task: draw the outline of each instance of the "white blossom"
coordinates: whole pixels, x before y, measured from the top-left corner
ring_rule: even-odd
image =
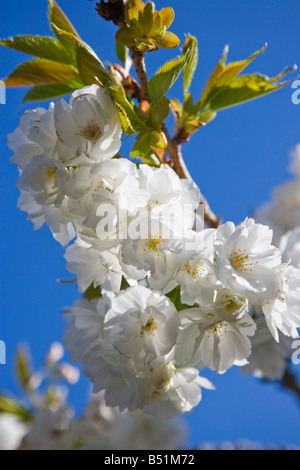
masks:
[[[71,450],[73,446],[73,436],[71,430],[71,419],[73,415],[72,410],[64,406],[52,409],[51,408],[41,409],[34,415],[29,432],[25,437],[20,450]]]
[[[175,358],[178,363],[194,366],[200,368],[206,366],[219,373],[223,373],[234,365],[244,365],[251,352],[251,343],[249,338],[255,334],[256,326],[253,320],[248,314],[244,314],[241,319],[235,318],[234,314],[230,320],[229,315],[224,317],[214,311],[206,312],[199,308],[190,308],[180,312],[182,329],[178,339],[178,346],[176,352]]]
[[[99,251],[96,247],[85,242],[83,240],[77,239],[74,244],[69,246],[66,251],[65,255],[68,270],[76,275],[80,292],[84,292],[92,283],[96,287],[101,285],[107,280],[109,281],[112,291],[118,293],[120,289],[122,278],[122,271],[118,257],[118,251],[114,250]]]
[[[104,329],[104,336],[123,357],[128,357],[133,359],[137,368],[147,365],[150,367],[158,367],[170,361],[174,352],[174,346],[177,339],[179,324],[179,317],[175,308],[171,301],[166,297],[152,292],[151,290],[141,286],[135,286],[121,293],[112,300],[111,308],[106,315]]]
[[[6,451],[17,450],[19,447],[24,436],[27,432],[28,426],[20,421],[17,416],[8,413],[0,414],[0,451]]]
[[[69,309],[65,311],[64,315],[67,325],[63,338],[64,344],[71,354],[72,359],[74,362],[79,361],[84,361],[88,356],[96,344],[97,348],[103,339],[103,329],[104,319],[108,306],[107,304],[108,300],[103,298],[88,300],[84,298],[79,300]]]
[[[233,291],[248,297],[252,304],[262,303],[262,301],[273,297],[279,286],[279,280],[275,270],[281,263],[280,253],[278,249],[272,245],[272,231],[266,226],[260,224],[256,224],[253,219],[247,219],[238,226],[236,228],[233,223],[228,223],[218,229],[215,244],[215,266],[217,278],[221,281],[224,286]]]
[[[33,110],[29,110],[21,117],[19,126],[15,131],[8,135],[8,146],[14,153],[11,161],[17,164],[22,171],[33,159],[33,158],[41,154],[49,158],[58,159],[58,156],[56,152],[57,137],[54,124],[54,103],[50,103],[48,112],[45,108],[37,108]]]
[[[72,94],[69,104],[62,99],[56,103],[54,112],[55,126],[58,139],[57,152],[65,164],[75,166],[79,164],[89,164],[105,160],[113,157],[118,151],[120,147],[122,130],[120,121],[116,110],[112,101],[104,89],[96,85],[92,85],[76,91]]]
[[[255,335],[252,339],[252,349],[251,354],[248,359],[248,364],[242,367],[242,371],[247,374],[253,374],[255,377],[262,378],[269,380],[281,380],[283,377],[287,367],[287,362],[291,355],[292,350],[291,347],[292,339],[280,334],[280,342],[278,343],[275,341],[263,317],[257,320],[257,330]]]
[[[267,324],[273,336],[278,343],[279,341],[279,330],[285,335],[294,338],[300,337],[297,330],[300,326],[300,270],[291,266],[282,267],[281,277],[280,278],[281,283],[280,287],[273,298],[268,300],[262,307],[263,312],[265,316]]]
[[[285,262],[291,262],[292,265],[300,269],[300,227],[296,227],[296,228],[292,230],[287,232],[282,236],[280,240],[279,247],[282,252],[282,260]]]

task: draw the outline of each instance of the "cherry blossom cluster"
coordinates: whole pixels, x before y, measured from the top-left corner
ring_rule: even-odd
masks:
[[[38,108],[22,116],[19,128],[9,136],[9,145],[14,153],[12,160],[19,165],[20,173],[18,185],[21,192],[19,207],[28,213],[36,228],[45,223],[49,226],[55,239],[67,246],[65,255],[68,270],[76,275],[80,293],[92,287],[97,294],[91,299],[85,296],[64,313],[67,323],[64,341],[74,360],[80,362],[86,375],[91,379],[95,392],[104,391],[106,405],[129,411],[141,409],[147,413],[168,417],[191,411],[201,400],[202,388],[213,389],[213,385],[198,373],[205,367],[222,374],[234,365],[244,366],[246,371],[271,378],[278,377],[278,360],[282,365],[290,354],[290,339],[297,338],[300,325],[300,269],[291,264],[286,251],[273,244],[273,231],[268,227],[248,218],[238,225],[228,222],[215,229],[205,228],[201,216],[200,191],[192,181],[180,179],[168,164],[152,167],[142,163],[136,164],[120,156],[122,128],[112,101],[100,87],[94,85],[74,92],[68,104],[62,99],[47,110]]]

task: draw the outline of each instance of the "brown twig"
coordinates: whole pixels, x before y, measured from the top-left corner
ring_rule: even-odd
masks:
[[[187,168],[181,153],[181,146],[176,140],[171,138],[165,126],[163,126],[163,131],[166,137],[167,141],[167,150],[171,158],[174,165],[173,167],[175,172],[180,178],[193,180]],[[200,203],[204,205],[204,220],[207,225],[212,228],[216,228],[220,226],[221,221],[220,217],[213,212],[204,196],[201,193]]]
[[[140,100],[143,101],[152,102],[149,94],[148,85],[148,81],[146,69],[145,64],[145,52],[139,50],[135,47],[129,47],[130,54],[135,68],[139,83],[140,87]]]

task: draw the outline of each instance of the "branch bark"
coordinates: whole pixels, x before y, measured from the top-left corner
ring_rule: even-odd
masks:
[[[148,80],[145,63],[145,52],[141,51],[134,47],[129,48],[133,63],[135,68],[139,83],[140,87],[140,101],[146,101],[150,103],[151,101],[148,88]]]
[[[176,140],[171,138],[166,127],[163,125],[163,131],[166,137],[167,141],[167,150],[171,158],[174,165],[174,170],[180,178],[192,180],[192,178],[187,168],[181,153],[181,146]],[[212,211],[205,197],[201,193],[200,203],[204,205],[204,220],[207,225],[212,228],[218,228],[221,223],[221,218]]]

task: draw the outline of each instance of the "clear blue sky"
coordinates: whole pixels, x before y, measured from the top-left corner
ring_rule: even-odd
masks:
[[[30,343],[36,364],[40,364],[48,344],[61,338],[64,324],[61,314],[62,308],[71,305],[78,296],[75,286],[57,284],[56,279],[69,277],[64,265],[63,250],[52,238],[47,228],[34,232],[24,213],[19,212],[16,207],[18,192],[15,186],[18,171],[9,161],[11,153],[6,146],[6,135],[17,127],[20,115],[28,108],[36,105],[22,103],[25,89],[13,89],[7,91],[7,105],[0,105],[0,146],[1,150],[0,191],[1,224],[0,243],[0,301],[1,305],[0,338],[7,344],[7,366],[0,366],[0,388],[17,392],[13,366],[13,360],[17,344],[24,341]],[[220,113],[215,121],[200,131],[184,148],[184,155],[189,169],[213,208],[226,220],[240,221],[262,202],[268,200],[271,187],[290,177],[286,170],[289,150],[300,141],[300,107],[291,103],[292,89],[288,87],[279,92],[245,105]],[[177,0],[167,2],[160,0],[155,3],[158,8],[169,5],[174,7],[176,16],[172,29],[184,41],[184,32],[197,36],[199,43],[199,65],[192,87],[193,94],[198,97],[225,44],[230,43],[230,60],[244,59],[268,42],[269,48],[249,68],[250,72],[258,71],[274,76],[287,65],[300,64],[299,0]],[[244,376],[235,367],[223,376],[207,373],[218,389],[213,392],[204,392],[203,401],[186,419],[190,427],[190,444],[206,440],[235,440],[241,438],[279,443],[286,442],[300,445],[300,423],[299,406],[293,396],[282,390],[278,384],[266,384]],[[114,26],[100,19],[94,10],[95,2],[86,0],[60,0],[60,5],[69,16],[84,40],[96,50],[102,60],[115,61],[113,41]],[[10,0],[1,4],[1,38],[24,33],[48,35],[49,31],[46,15],[47,0]],[[26,57],[21,54],[1,48],[0,78],[2,78]],[[164,61],[177,55],[173,50],[149,54],[148,67],[149,74],[153,73]],[[71,394],[71,399],[79,411],[85,402],[88,386],[84,378]],[[182,97],[180,84],[173,90],[176,97]]]

